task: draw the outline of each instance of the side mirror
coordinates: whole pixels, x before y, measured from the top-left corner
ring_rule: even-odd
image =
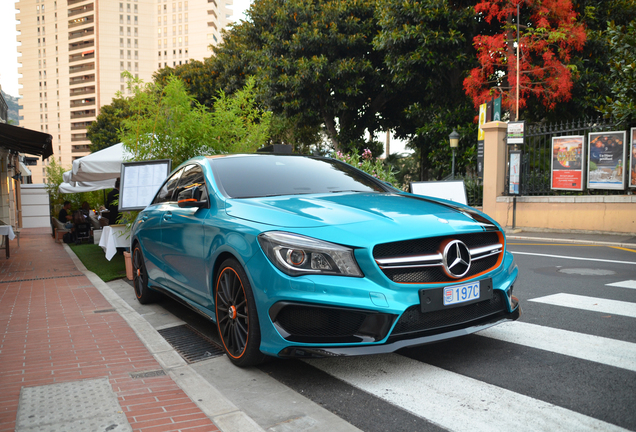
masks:
[[[179,192],[178,197],[178,206],[181,208],[190,208],[195,207],[200,208],[208,206],[207,194],[204,185],[195,184]]]

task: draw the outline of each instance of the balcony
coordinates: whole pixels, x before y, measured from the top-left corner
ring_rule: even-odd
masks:
[[[94,27],[90,27],[90,28],[79,30],[74,31],[69,33],[69,40],[75,39],[83,37],[87,37],[93,35],[94,35]]]
[[[85,98],[87,99],[73,100],[70,103],[70,107],[73,108],[89,106],[91,106],[95,105],[95,98]]]
[[[71,112],[71,119],[85,118],[90,117],[95,117],[96,110],[83,110],[81,111],[77,111]]]
[[[91,4],[86,5],[72,9],[71,8],[68,12],[68,17],[72,17],[78,15],[89,12],[91,12],[94,10],[94,6],[91,2]]]
[[[67,0],[67,5],[70,6],[75,4],[84,2],[89,0]]]
[[[84,130],[88,128],[92,122],[77,122],[71,124],[71,130]]]
[[[77,18],[69,21],[68,26],[68,28],[72,28],[80,26],[94,23],[94,17],[95,16],[91,15],[90,16]]]
[[[86,133],[81,133],[79,134],[72,134],[71,137],[71,141],[73,142],[82,141],[86,141],[87,139]]]
[[[71,97],[76,96],[78,96],[86,94],[94,94],[95,92],[95,86],[89,86],[80,88],[72,89],[71,89],[69,93]]]
[[[69,73],[72,74],[87,71],[96,69],[95,68],[95,62],[85,64],[81,65],[71,66],[69,68]]]
[[[69,51],[73,51],[81,49],[86,51],[86,49],[94,46],[94,40],[89,40],[87,41],[82,41],[71,43],[69,45]]]
[[[86,145],[88,144],[84,145],[72,145],[72,153],[86,152],[90,152],[90,145]],[[73,141],[73,140],[74,139],[70,140]]]
[[[81,53],[75,54],[69,56],[69,63],[77,62],[78,61],[91,59],[95,58],[95,55],[94,50],[89,50]]]
[[[81,84],[95,81],[95,76],[96,75],[92,74],[91,75],[87,75],[75,77],[71,77],[69,80],[69,85]]]

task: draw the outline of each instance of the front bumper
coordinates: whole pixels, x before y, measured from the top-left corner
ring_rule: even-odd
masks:
[[[466,335],[480,331],[506,321],[513,321],[518,319],[521,315],[521,307],[517,306],[513,312],[502,312],[476,320],[467,327],[463,324],[454,326],[450,328],[446,328],[441,332],[431,331],[435,334],[424,335],[430,332],[420,332],[410,337],[390,337],[386,343],[375,345],[320,347],[313,348],[308,346],[292,346],[285,348],[278,353],[278,357],[320,358],[324,357],[345,356],[365,355],[389,353],[396,351],[402,348],[418,346]]]
[[[425,344],[476,332],[501,322],[519,318],[521,311],[517,300],[511,293],[519,271],[508,251],[501,265],[494,271],[482,275],[477,280],[490,280],[494,303],[490,300],[442,311],[420,313],[421,300],[418,292],[423,289],[439,289],[448,284],[395,284],[382,275],[366,274],[364,278],[329,276],[316,276],[293,278],[282,274],[269,263],[265,257],[256,257],[247,264],[248,276],[254,289],[261,331],[261,352],[272,356],[289,357],[356,355],[391,352],[405,347]],[[311,309],[331,311],[325,314],[315,313]],[[280,310],[292,311],[283,319]],[[268,281],[260,285],[255,281]]]

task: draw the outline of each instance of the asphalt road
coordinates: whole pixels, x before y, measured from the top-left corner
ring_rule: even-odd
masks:
[[[232,367],[222,356],[196,363],[195,369],[265,429],[272,431],[410,431],[537,431],[636,430],[636,257],[636,250],[613,247],[511,240],[508,245],[521,271],[513,292],[521,300],[523,315],[519,321],[498,326],[476,334],[436,344],[403,350],[387,355],[304,361],[297,360],[273,361],[254,369],[243,370]],[[213,339],[218,339],[212,325],[188,310],[168,300],[151,307],[137,305],[125,287],[118,292],[158,329],[186,322]]]

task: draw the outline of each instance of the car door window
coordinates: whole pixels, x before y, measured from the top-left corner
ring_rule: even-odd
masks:
[[[184,190],[190,187],[194,186],[198,186],[202,189],[202,193],[200,201],[207,202],[208,198],[207,193],[207,189],[205,183],[205,178],[202,169],[199,165],[190,165],[185,167],[183,175],[181,176],[177,190],[174,196],[174,199],[177,199],[179,193]]]
[[[184,171],[184,169],[182,168],[170,177],[161,187],[152,203],[153,204],[157,204],[172,201],[173,199],[174,192],[178,184],[179,179]]]

